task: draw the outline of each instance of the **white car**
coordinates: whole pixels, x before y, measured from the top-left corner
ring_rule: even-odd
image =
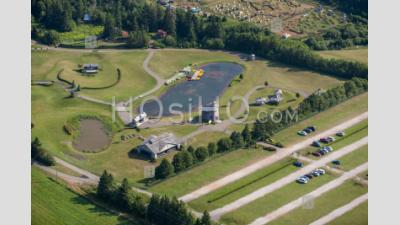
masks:
[[[324,169],[318,168],[320,169],[316,169],[315,172],[317,172],[321,174],[322,175],[324,175],[326,173]]]
[[[308,178],[303,177],[299,177],[297,180],[297,182],[303,184],[307,184],[309,180]]]

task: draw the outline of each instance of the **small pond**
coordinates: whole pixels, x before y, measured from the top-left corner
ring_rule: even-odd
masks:
[[[170,116],[169,108],[171,104],[175,103],[182,104],[182,108],[178,107],[174,107],[171,109],[183,112],[188,112],[190,107],[192,111],[197,110],[199,103],[199,98],[200,96],[202,105],[210,103],[220,96],[231,81],[234,78],[241,73],[243,73],[244,68],[240,65],[235,63],[209,63],[198,68],[205,70],[201,80],[195,81],[184,81],[168,89],[160,98],[161,103],[163,106],[163,111],[162,116]],[[144,111],[151,116],[157,116],[159,113],[159,106],[157,102],[153,101],[148,101],[143,107]]]
[[[110,144],[111,138],[108,132],[104,126],[102,122],[96,119],[85,119],[80,121],[79,136],[74,140],[73,145],[76,149],[86,152],[97,152],[103,150],[106,146]]]

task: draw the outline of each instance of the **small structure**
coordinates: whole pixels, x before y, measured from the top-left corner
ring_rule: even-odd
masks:
[[[248,59],[250,61],[254,61],[256,58],[255,54],[251,54]]]
[[[86,22],[90,22],[91,20],[91,16],[90,15],[86,13],[83,18],[83,21]]]
[[[121,32],[121,36],[124,40],[125,39],[129,38],[129,33],[126,31],[122,30]]]
[[[277,89],[277,91],[276,89],[273,95],[269,95],[268,98],[268,103],[272,104],[276,104],[283,100],[282,93],[283,93],[281,89]]]
[[[261,106],[259,105],[263,105],[266,104],[267,100],[268,99],[264,98],[260,97],[261,98],[257,98],[255,101],[255,104]]]
[[[100,68],[101,67],[97,64],[84,64],[81,70],[82,73],[91,74],[97,73]]]
[[[157,32],[157,38],[161,39],[166,37],[167,36],[167,32],[161,29],[160,28]]]
[[[142,112],[133,119],[131,125],[133,128],[141,126],[143,124],[149,120],[146,113],[144,112]]]
[[[201,107],[201,121],[206,123],[215,122],[219,120],[219,104],[215,101],[211,103]]]
[[[158,136],[154,135],[152,135],[143,142],[137,149],[140,154],[147,154],[153,159],[157,159],[160,154],[166,153],[170,150],[175,149],[177,149],[181,146],[178,142],[176,137],[171,133],[165,133]]]

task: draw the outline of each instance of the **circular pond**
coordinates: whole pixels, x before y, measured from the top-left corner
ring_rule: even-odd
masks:
[[[171,105],[173,110],[187,112],[191,109],[192,111],[196,110],[201,102],[201,106],[207,104],[213,101],[222,94],[233,78],[242,73],[244,69],[241,65],[234,63],[209,63],[198,68],[204,70],[204,75],[200,80],[194,81],[186,81],[178,84],[168,89],[168,91],[161,96],[160,101],[163,108],[162,112],[162,116],[167,116],[172,115],[169,109]],[[159,114],[160,106],[156,101],[148,101],[143,107],[143,111],[152,116],[156,116]]]
[[[84,119],[80,121],[79,134],[74,140],[73,143],[74,148],[84,152],[97,152],[102,150],[106,147],[111,143],[111,137],[101,121],[94,119]]]

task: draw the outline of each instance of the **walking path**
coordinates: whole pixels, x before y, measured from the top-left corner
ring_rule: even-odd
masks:
[[[317,161],[315,161],[300,169],[280,179],[241,198],[235,201],[215,210],[210,213],[212,219],[217,220],[223,215],[234,210],[243,206],[276,190],[294,181],[299,177],[305,174],[309,173],[313,170],[324,166],[328,163],[335,159],[339,158],[351,152],[368,143],[368,137],[365,137],[360,140],[340,149]]]
[[[346,213],[350,211],[354,208],[368,200],[368,193],[365,194],[355,199],[349,203],[341,207],[336,209],[330,213],[323,217],[317,220],[310,224],[311,225],[323,225],[328,223],[341,216]]]
[[[281,216],[302,205],[304,201],[305,196],[313,196],[314,198],[318,197],[327,192],[339,186],[349,179],[354,178],[358,174],[368,169],[368,162],[361,165],[350,171],[345,173],[337,179],[333,180],[326,184],[307,194],[289,203],[270,213],[253,221],[250,225],[262,225],[276,219]]]
[[[211,192],[226,185],[242,178],[258,170],[268,166],[284,158],[301,149],[310,145],[313,140],[319,139],[323,137],[331,135],[339,130],[343,130],[356,124],[362,121],[368,117],[368,111],[358,116],[334,127],[318,134],[314,136],[306,138],[305,140],[301,142],[286,148],[282,148],[274,154],[263,159],[249,166],[239,170],[220,179],[204,186],[190,193],[179,198],[181,200],[188,202],[198,198]],[[200,129],[193,133],[199,132]]]

